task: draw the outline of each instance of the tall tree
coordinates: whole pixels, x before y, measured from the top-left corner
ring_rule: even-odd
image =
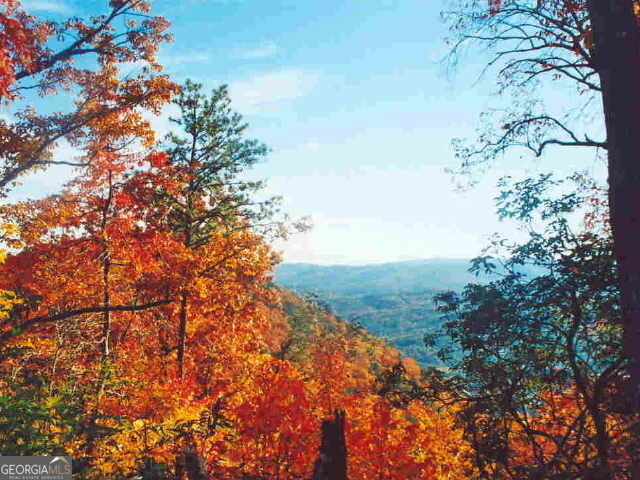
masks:
[[[640,3],[636,1],[589,0],[587,4],[593,35],[593,62],[600,79],[607,137],[609,195],[610,215],[622,294],[623,322],[625,329],[625,350],[630,361],[631,392],[634,409],[640,413],[640,252],[637,242],[640,237],[640,136],[640,98],[636,92],[640,81]],[[636,474],[640,479],[640,465]]]
[[[640,113],[640,102],[636,92],[640,79],[640,27],[638,15],[640,4],[637,0],[520,0],[456,1],[447,13],[458,47],[468,40],[484,42],[496,53],[489,65],[498,66],[502,91],[530,91],[536,82],[547,79],[570,81],[582,97],[601,100],[606,139],[596,141],[587,133],[579,134],[577,129],[585,126],[583,109],[579,115],[555,115],[543,110],[539,101],[524,102],[522,110],[511,110],[501,120],[501,128],[487,129],[476,146],[459,145],[458,152],[466,167],[478,160],[488,160],[514,146],[525,147],[539,157],[551,146],[594,147],[606,150],[609,169],[609,201],[615,251],[621,288],[626,355],[629,360],[630,385],[626,395],[630,408],[640,412],[640,252],[635,244],[640,235],[640,170],[638,164],[640,149],[637,117]]]
[[[227,87],[223,86],[213,90],[210,97],[202,93],[202,85],[187,80],[174,102],[180,112],[179,117],[170,119],[177,129],[165,139],[165,150],[169,159],[170,173],[181,185],[174,191],[158,190],[158,210],[165,213],[167,227],[178,235],[185,247],[197,255],[206,252],[206,246],[214,237],[231,235],[236,231],[248,229],[265,234],[274,227],[278,228],[282,224],[272,221],[277,205],[277,199],[272,198],[261,201],[255,197],[263,187],[263,182],[242,179],[242,174],[266,155],[268,150],[264,144],[254,139],[246,138],[247,124],[243,122],[241,115],[232,111]],[[230,244],[222,257],[210,257],[207,262],[200,262],[200,270],[192,272],[191,281],[186,282],[180,296],[180,306],[178,316],[178,360],[180,375],[184,377],[186,341],[190,299],[193,295],[193,282],[200,276],[211,276],[253,246],[235,242]]]

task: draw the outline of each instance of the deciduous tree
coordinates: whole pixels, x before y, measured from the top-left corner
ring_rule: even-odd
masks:
[[[626,478],[630,473],[629,462],[638,455],[637,447],[630,442],[631,428],[638,418],[620,412],[619,393],[624,386],[624,360],[620,320],[620,295],[608,225],[599,219],[598,228],[574,232],[566,214],[584,206],[597,192],[581,181],[578,190],[582,191],[549,198],[547,190],[557,185],[548,176],[524,181],[505,191],[500,198],[501,214],[532,224],[535,218],[548,226],[544,232],[532,231],[529,241],[519,245],[496,239],[496,258],[484,257],[476,260],[476,268],[495,270],[497,258],[507,258],[499,273],[503,277],[485,285],[468,285],[461,295],[450,293],[440,295],[441,309],[451,317],[444,327],[453,343],[441,351],[441,358],[451,364],[453,375],[447,379],[463,407],[460,415],[466,425],[467,438],[475,445],[477,466],[486,478],[545,478],[570,472],[578,478],[601,479]]]
[[[85,19],[75,16],[60,22],[41,19],[27,14],[18,1],[4,0],[0,17],[0,45],[2,49],[0,72],[0,100],[13,106],[13,121],[0,120],[0,191],[3,195],[21,175],[54,164],[78,165],[89,163],[94,155],[88,155],[81,162],[71,158],[52,158],[53,148],[64,140],[88,153],[99,154],[100,148],[97,133],[103,142],[108,132],[113,138],[135,137],[137,141],[150,142],[154,135],[142,113],[148,111],[157,113],[160,106],[168,100],[175,87],[166,76],[159,74],[161,68],[156,59],[159,46],[170,39],[167,20],[150,14],[150,3],[142,0],[122,0],[105,2],[105,12]],[[32,102],[31,92],[50,99],[55,95],[71,97],[73,107],[66,112],[44,113],[27,104]],[[140,71],[131,73],[123,71],[132,64],[140,64]]]
[[[556,115],[545,111],[540,102],[535,100],[522,102],[522,108],[508,111],[501,121],[502,128],[493,125],[483,133],[477,146],[459,146],[458,152],[466,167],[478,159],[489,159],[513,146],[525,147],[538,156],[554,145],[576,147],[596,147],[605,151],[608,159],[609,187],[609,203],[615,253],[621,289],[623,314],[620,319],[625,331],[625,352],[629,360],[630,387],[625,395],[631,408],[640,411],[640,251],[634,246],[640,234],[640,179],[638,165],[640,149],[637,117],[640,113],[640,101],[636,93],[640,78],[640,24],[638,18],[640,4],[635,0],[548,0],[456,1],[447,13],[458,47],[469,39],[484,42],[495,54],[489,65],[498,67],[498,77],[503,91],[517,91],[515,97],[531,90],[537,82],[566,80],[575,86],[576,98],[591,98],[602,105],[599,125],[604,125],[607,135],[599,135],[594,139],[588,132],[578,133],[585,126],[583,109],[579,114]]]

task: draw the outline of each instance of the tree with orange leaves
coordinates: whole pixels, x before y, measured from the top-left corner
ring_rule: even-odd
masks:
[[[0,98],[4,99],[11,96],[10,89],[16,81],[16,73],[21,72],[30,72],[35,71],[38,56],[42,55],[43,44],[47,36],[47,27],[43,24],[37,24],[34,18],[21,11],[17,0],[1,0],[0,6],[3,10],[0,14]]]
[[[171,268],[172,264],[166,263],[159,267],[154,264],[155,259],[165,260],[167,251],[175,252],[176,245],[167,234],[163,236],[145,221],[149,211],[132,201],[141,175],[149,176],[151,172],[137,173],[131,171],[132,164],[155,162],[156,154],[145,156],[121,154],[112,150],[101,153],[82,175],[71,182],[62,194],[39,200],[2,207],[3,221],[17,227],[18,237],[15,241],[23,247],[20,253],[12,255],[3,267],[2,285],[13,286],[23,303],[9,315],[0,337],[4,341],[29,329],[43,327],[68,318],[102,312],[107,320],[111,311],[137,311],[149,306],[165,304],[170,301],[170,286],[160,286],[157,276],[161,269]],[[109,286],[117,268],[119,278],[131,281],[125,291],[120,284],[121,294],[117,297],[112,296]],[[77,276],[77,261],[84,257],[83,277]],[[102,346],[109,351],[108,340]],[[161,257],[161,249],[165,250],[165,256]]]
[[[66,113],[40,114],[31,106],[13,111],[14,121],[0,121],[0,193],[6,194],[7,190],[21,175],[52,164],[83,165],[100,153],[100,147],[96,133],[101,129],[102,142],[109,133],[112,140],[129,136],[145,142],[151,141],[153,134],[142,114],[145,110],[156,112],[176,89],[166,76],[160,75],[156,55],[160,44],[169,40],[167,20],[150,15],[150,3],[142,0],[121,0],[108,2],[106,13],[86,19],[74,17],[62,22],[45,21],[26,14],[18,1],[4,0],[4,9],[0,16],[1,77],[0,100],[11,105],[25,98],[27,92],[35,91],[41,96],[64,95],[74,89],[78,92],[74,99],[74,107]],[[52,149],[64,140],[90,154],[82,160],[52,158]],[[122,78],[122,67],[132,62],[141,62],[144,66],[139,73]],[[81,58],[93,60],[93,68],[75,64]],[[53,42],[54,38],[72,39],[65,43]]]
[[[10,257],[2,269],[2,284],[18,294],[22,302],[11,311],[3,323],[1,337],[4,350],[23,348],[29,354],[12,356],[9,363],[19,368],[39,370],[37,365],[50,364],[52,370],[44,375],[50,392],[66,387],[70,375],[76,378],[76,386],[83,393],[75,399],[85,401],[88,410],[81,426],[86,434],[86,452],[92,455],[97,433],[97,419],[108,382],[112,375],[113,361],[126,337],[128,328],[136,318],[133,312],[155,308],[172,302],[172,277],[162,273],[173,266],[170,259],[175,259],[178,243],[144,223],[145,209],[130,200],[138,180],[131,164],[155,162],[155,154],[141,156],[110,150],[95,158],[91,165],[59,195],[33,202],[26,202],[3,209],[5,219],[18,227],[23,249]]]
[[[29,300],[8,319],[4,339],[11,345],[31,345],[34,336],[60,329],[77,335],[79,328],[90,333],[75,353],[45,340],[29,350],[29,362],[56,363],[60,351],[72,359],[82,391],[76,398],[84,410],[81,432],[71,448],[75,455],[91,463],[92,472],[114,473],[114,461],[122,461],[121,467],[133,469],[142,456],[173,465],[178,477],[192,458],[204,458],[212,468],[220,459],[220,450],[202,450],[209,436],[196,428],[212,407],[245,398],[256,388],[259,377],[252,377],[250,357],[268,346],[265,305],[276,300],[263,286],[274,259],[263,238],[272,227],[251,221],[267,219],[267,209],[254,209],[250,195],[260,184],[233,181],[243,165],[250,165],[264,148],[251,140],[239,141],[243,128],[237,116],[229,115],[225,90],[221,90],[221,108],[206,106],[185,130],[197,125],[199,139],[211,142],[188,154],[198,156],[195,162],[184,162],[177,133],[172,137],[176,147],[164,153],[139,154],[125,140],[132,132],[107,124],[90,125],[95,141],[87,153],[87,166],[62,195],[5,209],[5,219],[19,226],[24,249],[10,259],[6,267],[18,275],[7,275],[5,282]],[[151,423],[156,424],[157,442],[171,442],[171,447],[141,447],[136,438],[141,423],[146,436]],[[125,447],[114,452],[108,445],[115,440],[103,430],[115,428]],[[65,372],[56,366],[56,376],[44,375],[53,389]],[[239,426],[251,432],[261,427],[236,418]],[[96,462],[90,459],[107,450],[113,459]],[[14,365],[27,366],[25,357],[11,359]],[[184,409],[184,398],[200,399]],[[83,258],[82,275],[78,277],[77,260]],[[136,379],[131,388],[124,378]],[[185,90],[184,99],[194,92]]]
[[[245,138],[246,125],[239,114],[232,111],[226,85],[213,90],[210,97],[201,93],[202,85],[187,81],[174,101],[180,112],[180,117],[170,119],[177,128],[165,138],[165,150],[171,168],[166,171],[181,185],[174,191],[157,189],[156,207],[164,219],[166,228],[180,238],[184,246],[201,265],[191,269],[191,279],[186,282],[180,294],[178,320],[179,340],[177,358],[180,371],[184,376],[188,321],[190,305],[195,299],[198,284],[215,278],[217,273],[252,251],[253,243],[243,244],[237,241],[239,232],[250,231],[263,236],[273,233],[280,235],[284,234],[283,223],[273,220],[277,209],[277,199],[257,200],[255,194],[263,188],[263,182],[242,180],[239,175],[266,155],[268,147],[254,139]],[[215,242],[224,242],[226,237],[235,238],[236,242],[229,242],[222,255],[212,256],[207,247]]]
[[[436,480],[465,480],[469,478],[477,478],[470,464],[471,449],[468,443],[462,438],[463,432],[455,427],[456,418],[454,410],[440,411],[417,400],[411,401],[403,407],[395,406],[382,397],[375,395],[368,395],[359,399],[359,402],[347,410],[347,426],[346,439],[349,452],[349,478],[367,480],[401,480],[430,478]]]
[[[127,438],[125,450],[112,454],[113,460],[127,460],[122,465],[133,469],[142,454],[166,461],[168,453],[181,458],[200,437],[191,424],[221,399],[243,384],[251,390],[248,355],[266,348],[267,341],[262,339],[267,308],[261,305],[274,301],[273,295],[261,287],[272,264],[269,248],[249,229],[211,231],[195,252],[184,245],[182,237],[158,220],[157,191],[177,195],[183,185],[170,174],[175,171],[164,153],[137,154],[112,146],[94,157],[85,171],[60,194],[40,201],[19,204],[3,210],[4,220],[18,226],[23,249],[11,256],[3,267],[2,285],[18,293],[23,301],[4,322],[2,336],[4,352],[17,351],[7,359],[1,368],[36,372],[51,394],[69,389],[68,377],[74,378],[74,392],[67,401],[83,411],[70,448],[74,455],[90,463],[91,471],[109,473],[113,467],[111,460],[94,461],[114,438],[103,432],[115,430],[120,438]],[[179,358],[181,336],[172,321],[181,306],[171,306],[187,282],[191,288],[188,355]],[[171,448],[145,449],[129,438],[123,420],[133,426],[132,435],[139,433],[138,423],[154,422],[163,429],[157,441],[173,442]],[[201,398],[185,410],[184,399]]]
[[[85,19],[74,17],[62,22],[46,21],[27,14],[17,0],[2,0],[0,9],[0,102],[14,108],[12,121],[0,120],[0,196],[5,196],[13,183],[22,175],[52,164],[87,165],[117,143],[140,142],[148,146],[153,142],[153,133],[143,115],[145,111],[157,112],[177,89],[166,77],[158,73],[162,69],[155,59],[159,45],[171,38],[166,31],[168,24],[163,18],[150,16],[150,3],[139,0],[127,0],[107,3],[108,13]],[[71,111],[40,115],[32,106],[19,106],[28,100],[26,93],[36,91],[40,96],[67,95],[73,90],[77,91]],[[53,150],[63,140],[82,151],[82,159],[53,158]],[[41,316],[37,321],[51,322],[75,315],[91,313],[99,307],[92,305],[79,310],[56,312],[54,317]],[[21,302],[14,292],[4,291],[1,295],[0,307],[3,317],[15,305]],[[130,62],[142,62],[145,66],[140,73],[123,78],[119,70]],[[16,227],[3,223],[3,241],[11,246],[11,233]],[[83,67],[74,64],[82,57]],[[73,39],[67,43],[55,39]],[[125,20],[124,27],[120,27],[120,20]],[[123,304],[116,308],[130,308]],[[95,62],[87,62],[91,57]]]

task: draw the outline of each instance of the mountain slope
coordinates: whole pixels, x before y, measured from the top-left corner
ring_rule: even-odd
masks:
[[[467,283],[487,281],[488,277],[484,276],[477,277],[469,272],[469,259],[430,259],[426,260],[359,266],[322,266],[310,264],[282,264],[276,268],[276,283],[301,294],[315,294],[331,306],[338,315],[346,319],[357,321],[371,332],[388,340],[399,348],[405,355],[409,355],[425,365],[437,363],[437,359],[424,348],[423,336],[440,325],[440,316],[435,310],[433,296],[442,290],[461,290]]]

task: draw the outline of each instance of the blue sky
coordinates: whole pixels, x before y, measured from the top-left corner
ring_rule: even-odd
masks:
[[[555,168],[563,173],[586,168],[603,177],[603,167],[590,151],[554,151],[545,159],[534,162],[515,153],[495,162],[474,189],[459,193],[446,169],[456,167],[450,139],[473,136],[481,112],[497,102],[491,73],[476,83],[486,57],[478,49],[464,59],[464,65],[451,74],[441,61],[447,51],[444,41],[447,32],[439,17],[445,0],[188,0],[176,1],[156,0],[155,7],[173,23],[174,43],[162,49],[161,58],[168,72],[179,82],[189,77],[211,88],[228,83],[233,103],[250,124],[250,134],[268,144],[273,149],[267,160],[251,174],[268,180],[270,192],[285,197],[285,209],[293,216],[311,215],[315,229],[276,246],[284,252],[285,261],[298,262],[356,264],[436,257],[470,257],[478,254],[494,230],[516,236],[514,226],[498,222],[493,204],[496,180],[504,174],[519,176]],[[25,186],[13,193],[14,199],[54,192],[69,173],[60,167],[24,180]],[[39,15],[81,14],[101,2],[72,0],[42,1],[32,0],[22,2]],[[156,118],[153,123],[162,134],[169,126],[165,118]],[[563,94],[551,91],[557,101]],[[70,154],[62,146],[59,155]]]

